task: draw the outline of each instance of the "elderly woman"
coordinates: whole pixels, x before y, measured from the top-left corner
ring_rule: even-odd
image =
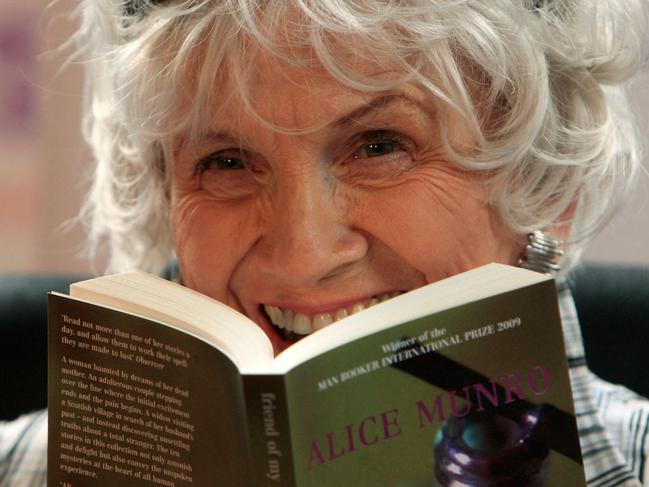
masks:
[[[277,352],[290,345],[293,337],[280,334],[269,317],[268,306],[303,335],[332,322],[366,300],[390,291],[407,291],[489,262],[534,265],[525,249],[529,234],[565,244],[561,275],[571,267],[634,177],[639,155],[621,85],[636,72],[643,58],[648,14],[645,0],[449,0],[375,1],[313,0],[277,1],[228,0],[110,1],[86,0],[81,5],[82,25],[77,38],[87,70],[85,133],[98,165],[83,215],[89,223],[91,245],[108,244],[111,271],[138,269],[158,272],[175,257],[181,283],[243,311],[268,333]],[[587,477],[590,484],[636,486],[649,479],[645,460],[649,446],[649,404],[631,392],[602,382],[585,368],[579,330],[570,296],[563,292],[561,303]],[[35,485],[43,482],[45,422],[42,414],[25,417],[0,429],[0,484]]]

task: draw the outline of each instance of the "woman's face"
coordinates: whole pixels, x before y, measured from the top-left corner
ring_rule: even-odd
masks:
[[[248,315],[269,335],[277,352],[291,344],[273,321],[302,335],[395,293],[407,291],[490,262],[515,263],[522,248],[520,238],[508,231],[494,210],[485,204],[485,192],[480,175],[460,170],[445,153],[437,121],[443,119],[454,147],[470,147],[472,140],[461,117],[450,112],[442,117],[431,96],[410,83],[388,92],[364,93],[344,87],[322,72],[305,71],[260,61],[250,100],[255,111],[263,118],[285,129],[310,129],[299,135],[277,132],[249,112],[238,98],[228,102],[222,115],[213,119],[198,145],[176,144],[171,193],[171,218],[183,282],[190,287],[226,303]]]

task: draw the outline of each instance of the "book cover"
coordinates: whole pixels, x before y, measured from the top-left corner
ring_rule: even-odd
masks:
[[[348,344],[316,358],[289,373],[286,378],[292,452],[298,486],[345,485],[419,487],[456,485],[487,486],[576,486],[585,485],[575,418],[553,282],[544,283],[438,313]]]
[[[189,334],[138,316],[57,295],[50,295],[49,386],[50,391],[48,469],[48,485],[110,485],[327,486],[331,485],[425,487],[453,485],[528,486],[585,485],[554,283],[547,281],[458,306],[364,336],[320,354],[284,372],[241,374],[227,354]]]

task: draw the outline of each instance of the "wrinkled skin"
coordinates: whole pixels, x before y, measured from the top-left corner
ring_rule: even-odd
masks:
[[[490,262],[516,264],[522,248],[522,237],[509,232],[495,211],[485,204],[485,189],[479,174],[464,171],[450,161],[439,136],[438,120],[445,120],[454,147],[470,147],[473,141],[461,117],[450,111],[442,118],[432,96],[410,83],[388,92],[364,93],[346,88],[322,72],[305,71],[260,60],[251,99],[254,109],[265,119],[287,129],[311,129],[305,134],[283,134],[264,125],[236,99],[226,106],[225,114],[201,129],[212,134],[193,146],[176,141],[171,193],[171,220],[184,284],[242,311],[267,332],[277,352],[289,345],[270,322],[261,305],[268,304],[312,316],[390,291],[407,291]]]

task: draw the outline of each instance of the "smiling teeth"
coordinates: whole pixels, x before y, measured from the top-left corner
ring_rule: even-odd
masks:
[[[294,333],[298,335],[308,335],[348,316],[356,313],[401,294],[401,292],[384,293],[368,301],[356,303],[349,307],[341,308],[330,313],[323,313],[310,316],[300,313],[294,313],[291,309],[284,310],[278,307],[269,305],[263,305],[265,311],[273,324],[278,327],[286,331]]]

